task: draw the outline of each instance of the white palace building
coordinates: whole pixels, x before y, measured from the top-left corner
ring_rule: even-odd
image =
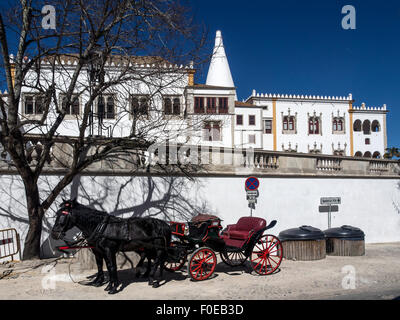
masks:
[[[102,101],[95,102],[95,114],[102,114],[102,127],[111,129],[113,137],[129,135],[133,116],[138,110],[145,115],[142,126],[146,126],[146,120],[153,119],[168,119],[168,123],[153,135],[160,139],[167,139],[197,145],[207,145],[217,147],[242,148],[252,148],[256,150],[263,150],[336,155],[372,158],[381,158],[387,146],[386,123],[387,105],[380,107],[354,106],[354,100],[351,94],[345,97],[258,93],[254,90],[246,101],[237,101],[236,88],[233,81],[223,43],[221,32],[217,30],[214,49],[205,84],[197,84],[194,80],[195,71],[192,66],[185,67],[181,66],[164,65],[164,78],[171,79],[169,87],[164,87],[161,93],[158,87],[132,81],[103,94]],[[89,98],[84,91],[64,119],[67,124],[59,128],[59,134],[67,136],[76,135],[85,100]],[[23,89],[21,108],[21,116],[28,118],[41,118],[40,97],[27,87]],[[68,83],[66,73],[73,72],[76,61],[70,56],[59,59],[59,75],[54,78],[59,79],[61,88],[63,82]],[[153,57],[132,58],[138,72],[149,73],[155,66]],[[124,66],[116,59],[107,68],[110,77],[118,73],[118,68]],[[27,83],[36,81],[36,74],[34,70],[27,75]],[[51,60],[42,60],[42,70],[51,69]],[[46,128],[32,128],[31,133],[42,133]],[[149,122],[149,127],[154,126],[161,128],[158,120],[156,125]],[[163,114],[163,117],[152,117],[153,113]],[[61,103],[63,92],[62,88],[59,94]],[[91,129],[98,134],[98,128]],[[89,79],[79,79],[83,83]]]

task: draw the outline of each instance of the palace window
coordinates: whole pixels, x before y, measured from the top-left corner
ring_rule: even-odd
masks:
[[[371,128],[372,132],[379,132],[380,130],[380,125],[378,121],[376,120],[374,120],[371,125]]]
[[[365,120],[363,123],[362,127],[364,135],[365,134],[371,134],[371,124],[369,120]]]
[[[143,116],[148,116],[149,112],[149,104],[150,100],[149,96],[140,96],[136,95],[131,97],[131,113],[134,117]]]
[[[353,130],[356,132],[360,132],[361,130],[362,125],[361,120],[357,119],[354,123],[353,126]]]
[[[339,117],[334,117],[333,120],[332,125],[333,133],[344,133],[344,122],[343,118]]]
[[[243,125],[243,115],[236,115],[236,125]]]
[[[256,142],[256,136],[255,134],[252,134],[248,135],[248,143],[251,144],[255,144]]]
[[[373,153],[372,158],[379,159],[381,158],[380,152],[377,151]]]
[[[309,134],[320,134],[320,118],[318,117],[310,117],[309,120]]]
[[[255,119],[255,115],[249,115],[249,125],[255,125],[255,121],[256,123]]]
[[[203,127],[203,141],[221,141],[221,125],[220,121],[205,121]]]
[[[35,94],[31,95],[26,95],[25,98],[24,114],[28,115],[43,114],[44,110],[44,96],[40,94]]]
[[[366,138],[365,141],[365,143],[366,145],[370,145],[370,138]]]
[[[272,134],[272,120],[264,120],[264,133],[267,134]]]
[[[194,109],[194,113],[204,113],[204,97],[197,97],[193,98],[195,99]]]
[[[77,95],[73,95],[71,96],[71,100],[68,106],[67,105],[67,97],[64,95],[63,94],[61,101],[61,103],[62,109],[66,111],[66,115],[79,115],[80,113],[80,107],[79,98]]]
[[[164,113],[167,115],[179,115],[180,113],[180,101],[179,97],[165,97],[164,100]]]
[[[282,125],[283,133],[294,132],[295,130],[295,116],[284,116],[283,119]]]
[[[220,97],[219,99],[218,97],[218,111],[220,114],[224,114],[228,113],[228,98],[224,97]]]
[[[214,97],[207,97],[207,113],[216,113],[216,98]]]

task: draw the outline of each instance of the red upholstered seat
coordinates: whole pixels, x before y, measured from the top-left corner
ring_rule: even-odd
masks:
[[[233,239],[245,240],[249,238],[253,233],[258,231],[266,226],[266,220],[262,218],[254,217],[241,217],[236,224],[228,226],[225,235],[225,237]]]

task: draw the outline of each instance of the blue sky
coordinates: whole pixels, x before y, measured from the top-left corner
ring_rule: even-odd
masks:
[[[239,100],[247,98],[253,89],[265,93],[305,94],[335,96],[346,96],[351,92],[355,101],[354,105],[359,106],[363,101],[368,106],[382,106],[385,102],[389,110],[387,123],[388,137],[388,146],[400,147],[400,131],[397,126],[400,119],[400,61],[400,1],[374,0],[348,1],[330,0],[293,0],[265,1],[204,0],[192,2],[197,22],[202,22],[207,26],[211,51],[216,30],[221,30]],[[341,21],[344,16],[341,12],[344,5],[353,5],[356,10],[356,30],[343,30]],[[196,78],[196,82],[205,82],[208,65]]]
[[[388,137],[388,146],[400,147],[400,131],[397,127],[400,117],[400,97],[399,93],[400,75],[400,1],[396,0],[272,0],[243,1],[231,0],[188,0],[192,5],[197,22],[205,25],[208,29],[209,53],[211,54],[216,30],[221,30],[239,100],[246,99],[255,88],[257,92],[270,93],[339,96],[346,96],[352,92],[356,107],[363,102],[368,106],[381,106],[386,103],[389,110],[387,123]],[[344,30],[341,23],[344,16],[341,12],[344,5],[353,5],[356,10],[356,30]],[[208,65],[197,72],[196,81],[204,84]],[[0,7],[7,6],[15,0],[2,0]],[[16,48],[11,45],[10,50],[15,52]]]

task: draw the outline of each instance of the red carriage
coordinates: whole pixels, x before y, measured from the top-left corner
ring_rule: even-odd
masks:
[[[217,263],[217,257],[216,253],[219,253],[223,262],[231,266],[238,266],[242,265],[249,259],[251,265],[254,271],[261,275],[268,275],[274,273],[278,268],[282,260],[283,255],[281,242],[276,236],[263,233],[276,225],[275,219],[267,226],[265,219],[254,217],[241,217],[236,224],[230,225],[222,231],[221,221],[218,217],[207,215],[199,215],[186,224],[177,222],[170,222],[172,233],[176,238],[172,243],[167,264],[165,268],[170,271],[176,271],[182,268],[187,260],[187,271],[192,279],[198,281],[207,279],[214,273]]]

